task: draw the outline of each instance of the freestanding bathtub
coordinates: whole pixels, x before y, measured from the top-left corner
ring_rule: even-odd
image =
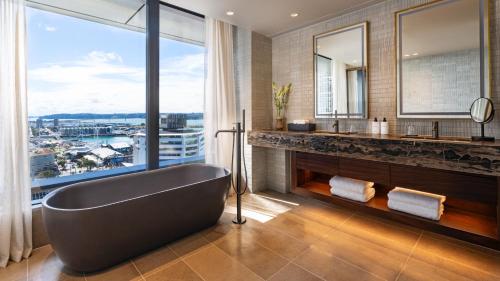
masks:
[[[46,196],[42,203],[43,218],[50,242],[57,255],[68,268],[81,272],[90,272],[100,270],[163,245],[169,242],[208,227],[216,223],[222,214],[230,185],[231,173],[223,168],[202,164],[191,164],[74,184],[59,189]]]

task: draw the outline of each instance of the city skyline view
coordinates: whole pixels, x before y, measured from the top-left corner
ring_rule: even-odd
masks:
[[[70,182],[134,172],[145,169],[147,143],[146,138],[146,35],[142,32],[35,8],[27,8],[28,66],[28,111],[30,131],[29,146],[33,204],[38,203],[54,185],[66,184]],[[205,46],[168,38],[160,37],[160,76],[159,109],[160,113],[159,143],[159,166],[165,166],[204,161],[203,103],[204,99],[205,55]]]
[[[28,55],[28,73],[29,115],[34,117],[54,114],[89,113],[145,113],[145,34],[125,29],[31,8],[27,8],[29,44]],[[190,113],[203,111],[204,62],[204,47],[164,38],[160,39],[160,112]]]

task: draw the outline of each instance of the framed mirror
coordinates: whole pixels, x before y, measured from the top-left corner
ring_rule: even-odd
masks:
[[[335,113],[340,118],[367,118],[368,64],[367,53],[367,32],[368,22],[358,24],[354,25],[320,34],[313,37],[314,53],[314,82],[315,104],[315,118],[331,118],[335,117]]]
[[[472,102],[479,98],[490,97],[490,75],[488,41],[488,0],[441,0],[405,10],[396,13],[396,33],[397,53],[396,57],[397,71],[397,111],[398,118],[469,118],[469,109]]]

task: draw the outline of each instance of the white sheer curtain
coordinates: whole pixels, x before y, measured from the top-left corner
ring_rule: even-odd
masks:
[[[206,18],[206,39],[207,61],[207,74],[205,88],[205,100],[204,117],[205,139],[206,162],[209,163],[230,168],[231,160],[232,136],[229,134],[220,134],[217,139],[214,138],[215,132],[220,129],[231,129],[234,125],[236,113],[236,104],[234,82],[233,47],[233,42],[232,25],[215,19]]]
[[[26,79],[26,50],[25,11],[24,0],[0,0],[0,267],[5,267],[10,259],[17,262],[28,257],[32,250],[31,207],[31,201],[28,144],[28,125]]]

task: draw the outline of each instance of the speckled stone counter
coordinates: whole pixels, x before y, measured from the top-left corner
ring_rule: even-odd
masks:
[[[261,130],[248,132],[248,143],[255,146],[305,152],[324,154],[343,157],[379,161],[405,165],[416,166],[495,176],[500,176],[500,142],[473,142],[465,140],[410,139],[397,136],[386,136],[363,134],[346,135],[326,133],[305,133],[282,131]]]

